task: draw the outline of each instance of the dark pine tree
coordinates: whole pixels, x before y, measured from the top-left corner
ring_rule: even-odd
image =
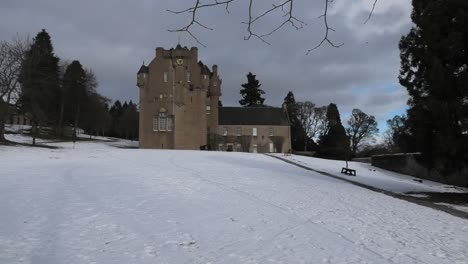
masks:
[[[73,140],[77,139],[76,138],[76,133],[79,123],[81,111],[83,106],[86,101],[87,94],[85,82],[86,78],[85,72],[82,66],[79,61],[73,61],[67,68],[64,75],[63,79],[64,91],[66,94],[66,101],[70,110],[70,114],[71,120],[73,124]]]
[[[327,127],[325,133],[320,137],[319,142],[319,155],[323,157],[329,158],[340,159],[345,159],[349,158],[350,152],[350,144],[349,139],[344,128],[342,124],[339,112],[336,104],[331,103],[327,109]]]
[[[412,20],[415,25],[411,30],[409,34],[403,37],[400,42],[401,59],[400,82],[408,91],[410,97],[408,115],[406,125],[414,141],[416,151],[421,151],[428,166],[437,170],[443,174],[447,174],[459,171],[468,161],[468,155],[466,155],[466,135],[463,135],[462,121],[463,104],[468,97],[468,49],[468,6],[465,1],[449,0],[413,0]]]
[[[289,91],[285,98],[283,103],[284,103],[287,109],[290,122],[291,130],[291,141],[292,149],[295,150],[301,150],[304,146],[304,130],[297,116],[297,106],[296,101],[294,95],[292,91]]]
[[[22,91],[19,103],[23,110],[32,116],[32,126],[33,144],[35,144],[35,138],[38,125],[50,125],[54,126],[58,125],[60,106],[59,65],[58,67],[59,58],[55,56],[50,36],[45,30],[41,30],[34,39],[30,49],[27,53],[21,67],[21,71],[19,80],[22,87]]]
[[[123,114],[123,107],[120,101],[118,99],[111,107],[109,111],[110,117],[111,118],[110,125],[110,130],[109,132],[110,136],[117,137],[121,137],[122,135],[121,131],[119,130],[121,118]]]
[[[250,71],[247,75],[248,82],[244,84],[240,85],[244,88],[239,91],[242,97],[242,99],[238,102],[243,106],[249,107],[256,106],[263,106],[265,99],[261,96],[266,93],[261,89],[260,88],[261,84],[259,82],[256,78],[256,75],[253,75]]]

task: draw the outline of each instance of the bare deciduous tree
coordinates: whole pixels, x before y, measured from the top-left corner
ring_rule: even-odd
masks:
[[[365,140],[372,140],[375,134],[376,134],[380,131],[377,127],[378,123],[376,121],[374,116],[370,116],[363,112],[359,109],[353,109],[352,114],[348,122],[348,126],[346,130],[348,136],[350,140],[351,148],[353,154],[355,155],[360,144]]]
[[[301,29],[308,24],[295,15],[295,5],[298,0],[282,0],[278,3],[274,4],[255,14],[253,9],[254,5],[258,1],[252,0],[248,0],[247,16],[246,21],[242,22],[246,27],[247,34],[243,39],[248,40],[253,37],[269,45],[271,44],[265,39],[284,27],[288,25],[297,30]],[[213,28],[207,26],[199,21],[199,12],[204,9],[222,6],[229,15],[230,11],[229,8],[231,4],[241,2],[240,0],[210,0],[208,1],[196,0],[192,6],[182,10],[166,10],[174,14],[190,14],[190,19],[187,25],[177,29],[169,29],[168,32],[184,32],[190,35],[200,45],[205,46],[196,36],[192,31],[192,26],[198,26],[207,30],[213,30]],[[324,33],[320,42],[315,46],[306,52],[309,53],[326,43],[335,48],[341,47],[344,43],[337,44],[329,38],[330,32],[336,31],[329,25],[328,16],[329,6],[335,0],[320,0],[324,2],[323,13],[318,18],[323,21]],[[261,23],[266,17],[280,12],[282,19],[273,28],[266,32],[260,33],[255,30],[255,26]],[[364,24],[370,20],[377,4],[378,0],[374,0],[372,8]]]
[[[26,52],[30,45],[30,39],[27,37],[24,38],[17,36],[10,41],[4,41],[0,42],[0,141],[5,141],[4,132],[6,119],[10,113],[10,104],[16,103],[20,92],[20,86],[18,80],[21,68],[21,64],[24,59]]]
[[[321,107],[314,107],[313,112],[311,118],[311,127],[309,130],[309,136],[314,139],[315,138],[320,136],[325,133],[325,132],[327,125],[327,119],[326,115],[327,111],[327,106],[323,106]]]

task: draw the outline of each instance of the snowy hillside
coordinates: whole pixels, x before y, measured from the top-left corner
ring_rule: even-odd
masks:
[[[439,211],[413,204],[296,167],[274,158],[259,154],[188,151],[164,151],[114,148],[111,142],[81,142],[72,149],[72,143],[53,143],[61,149],[49,149],[0,146],[0,263],[237,263],[468,263],[468,221]]]

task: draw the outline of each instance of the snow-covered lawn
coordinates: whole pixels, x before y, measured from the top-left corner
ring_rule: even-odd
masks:
[[[79,142],[73,150],[71,143],[55,143],[62,149],[49,149],[0,146],[0,263],[213,263],[468,263],[468,221],[439,211],[413,204],[296,167],[265,155],[257,154],[190,151],[164,151],[114,148],[105,142]]]
[[[423,180],[423,182],[415,181],[416,178],[410,176],[389,171],[373,166],[370,164],[358,162],[348,162],[348,167],[357,171],[357,177],[341,174],[341,168],[346,166],[345,161],[331,160],[295,155],[286,156],[282,154],[274,154],[276,156],[310,168],[332,174],[332,175],[388,191],[396,193],[421,192],[452,192],[457,193],[464,192],[468,192],[468,188],[464,188],[440,183],[427,180]]]

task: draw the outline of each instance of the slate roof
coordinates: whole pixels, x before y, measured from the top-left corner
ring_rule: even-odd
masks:
[[[143,64],[139,70],[137,74],[145,73],[149,73],[149,67],[148,67]]]
[[[289,122],[287,114],[282,108],[270,107],[219,107],[219,125],[259,125],[282,126],[289,126]]]
[[[201,70],[201,74],[212,75],[212,73],[209,68],[205,65],[204,65],[202,61],[199,61],[198,64]]]

